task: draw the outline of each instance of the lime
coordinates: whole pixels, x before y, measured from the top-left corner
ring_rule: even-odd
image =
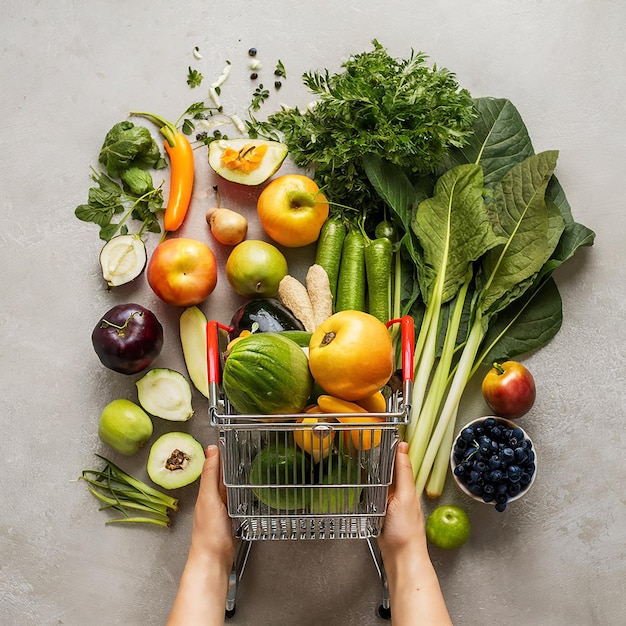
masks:
[[[464,544],[469,539],[471,532],[471,523],[467,514],[461,507],[454,505],[442,505],[433,510],[426,521],[426,534],[429,541],[440,548],[450,550],[458,548]]]

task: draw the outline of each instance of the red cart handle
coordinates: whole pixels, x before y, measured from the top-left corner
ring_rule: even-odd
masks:
[[[401,346],[402,366],[403,382],[409,381],[413,382],[414,376],[413,357],[414,359],[414,321],[412,317],[407,315],[400,318],[394,319],[386,323],[387,328],[397,323],[401,323]]]
[[[229,333],[233,329],[216,321],[208,321],[206,327],[207,366],[207,373],[209,385],[213,383],[219,384],[220,380],[220,354],[218,328],[221,328]]]

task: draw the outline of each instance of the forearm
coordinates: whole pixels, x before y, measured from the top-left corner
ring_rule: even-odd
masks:
[[[390,600],[393,626],[444,626],[452,624],[444,600],[436,573],[428,554],[426,545],[388,557],[384,562],[390,593]]]
[[[168,621],[166,626],[210,626],[223,624],[229,577],[233,561],[228,562],[225,558],[212,558],[206,555],[197,553],[192,548],[182,575],[177,595]]]

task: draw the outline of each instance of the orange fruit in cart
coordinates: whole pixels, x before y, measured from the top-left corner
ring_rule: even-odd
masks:
[[[311,338],[309,346],[309,366],[314,379],[328,394],[350,401],[355,401],[372,396],[388,382],[394,370],[394,353],[390,335],[385,325],[374,316],[360,311],[346,310],[334,314],[317,327]]]
[[[316,417],[298,418],[297,423],[307,424],[311,427],[304,429],[294,428],[293,435],[296,445],[311,456],[316,463],[329,455],[332,449],[335,431],[328,427],[324,427],[323,421]]]

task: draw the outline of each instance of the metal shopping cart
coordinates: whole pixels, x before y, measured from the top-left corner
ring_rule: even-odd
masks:
[[[366,540],[382,585],[382,602],[378,611],[381,617],[390,618],[390,604],[385,571],[376,538],[381,529],[387,506],[388,491],[392,476],[396,446],[410,417],[410,402],[413,378],[414,327],[412,318],[408,316],[388,322],[387,326],[400,325],[402,368],[397,384],[385,389],[387,410],[380,413],[337,413],[318,415],[306,413],[271,415],[237,415],[220,386],[222,359],[219,343],[219,332],[228,328],[213,320],[207,323],[207,347],[209,390],[209,411],[211,424],[219,429],[219,443],[222,455],[223,478],[227,490],[228,510],[238,544],[229,584],[226,611],[228,618],[234,614],[237,588],[243,574],[252,544],[259,540],[342,539],[353,538]],[[262,462],[269,454],[278,463]]]

